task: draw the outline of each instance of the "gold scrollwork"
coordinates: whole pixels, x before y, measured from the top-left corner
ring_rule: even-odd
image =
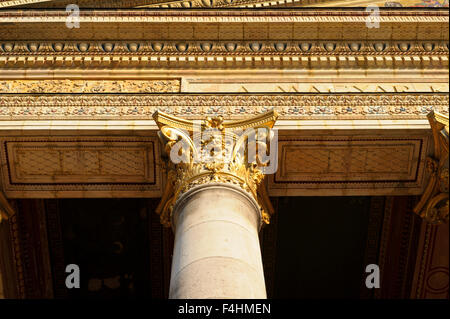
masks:
[[[419,202],[414,209],[414,212],[418,214],[428,222],[432,224],[440,224],[448,222],[449,218],[449,145],[449,117],[435,112],[431,112],[428,116],[433,135],[434,143],[434,156],[426,159],[426,168],[430,175],[429,182]]]

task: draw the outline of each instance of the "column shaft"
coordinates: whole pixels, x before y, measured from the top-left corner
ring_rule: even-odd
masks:
[[[175,233],[175,242],[173,258],[169,298],[266,298],[265,286],[261,256],[258,237],[258,232],[260,225],[260,213],[258,205],[253,198],[240,188],[225,184],[207,184],[193,188],[179,198],[173,212],[173,225]]]

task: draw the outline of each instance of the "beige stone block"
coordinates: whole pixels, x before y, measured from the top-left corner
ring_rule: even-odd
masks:
[[[440,39],[446,41],[450,40],[449,39],[449,24],[448,23],[444,24],[441,28],[441,34]]]
[[[433,23],[422,23],[424,24],[419,24],[417,27],[417,40],[424,40],[435,39],[437,40],[441,38],[442,32],[441,24]]]
[[[184,23],[173,23],[169,25],[169,32],[168,39],[175,40],[189,40],[194,38],[194,29],[193,25]]]
[[[244,40],[263,40],[267,39],[269,30],[269,28],[268,24],[267,24],[246,23],[245,25],[244,23]]]
[[[341,23],[328,23],[330,24],[323,25],[319,25],[317,39],[330,40],[340,40],[344,38],[343,29],[343,24]]]
[[[311,23],[304,23],[300,24],[294,24],[293,31],[293,40],[296,40],[317,39],[319,34],[319,29],[317,24]]]
[[[392,35],[392,24],[388,23],[380,23],[379,28],[368,28],[367,33],[367,39],[370,40],[387,40],[391,39]]]
[[[236,23],[230,23],[228,24],[220,24],[219,27],[219,40],[243,40],[244,38],[244,27],[242,24]]]
[[[370,29],[364,24],[366,23],[342,23],[342,31],[343,39],[352,40],[363,40],[367,38],[367,33],[368,33]]]
[[[168,39],[169,37],[169,25],[167,24],[157,23],[153,23],[145,26],[146,27],[142,29],[142,39],[149,40],[159,40]]]
[[[417,39],[418,25],[414,23],[403,23],[399,24],[394,24],[392,28],[392,40],[403,39],[410,39],[414,40]]]
[[[294,25],[290,23],[284,23],[286,24],[274,25],[270,24],[269,27],[269,39],[276,40],[291,40],[293,37],[293,33]]]
[[[201,24],[199,25],[195,25],[194,28],[194,39],[203,40],[218,40],[219,38],[219,28],[218,24]]]

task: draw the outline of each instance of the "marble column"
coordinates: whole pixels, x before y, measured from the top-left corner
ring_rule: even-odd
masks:
[[[265,282],[258,236],[260,228],[264,222],[268,223],[270,209],[267,198],[263,199],[265,192],[261,191],[261,182],[264,175],[254,162],[248,161],[248,156],[233,155],[230,161],[224,161],[222,149],[207,152],[214,155],[214,161],[198,161],[203,146],[210,142],[223,144],[220,135],[236,134],[235,142],[240,136],[235,132],[238,126],[235,122],[227,125],[235,131],[226,133],[227,124],[220,118],[206,120],[203,128],[218,128],[219,138],[203,139],[199,146],[193,142],[194,125],[190,131],[186,121],[158,112],[153,116],[161,130],[160,136],[166,150],[168,180],[162,200],[157,210],[161,217],[162,223],[173,228],[175,239],[172,264],[169,298],[178,299],[231,298],[239,299],[266,298]],[[272,111],[259,117],[254,121],[243,122],[246,128],[254,126],[271,129],[276,119],[276,113]],[[182,140],[190,151],[184,162],[174,163],[170,158],[175,144]],[[231,145],[232,149],[242,145]],[[177,148],[177,155],[182,152]]]
[[[266,298],[266,294],[263,270],[258,235],[261,220],[259,207],[255,200],[238,187],[225,184],[205,184],[192,189],[179,198],[174,208],[173,215],[173,225],[175,233],[175,244],[173,256],[169,298]]]

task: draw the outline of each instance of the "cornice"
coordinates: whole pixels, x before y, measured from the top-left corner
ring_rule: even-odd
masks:
[[[449,94],[445,93],[360,93],[311,94],[305,93],[283,94],[180,94],[0,94],[0,121],[55,120],[148,120],[156,110],[175,116],[181,116],[187,119],[197,119],[212,115],[221,115],[228,119],[241,119],[267,111],[273,108],[278,112],[280,120],[326,120],[333,119],[346,120],[395,120],[410,119],[424,120],[429,112],[433,110],[448,115]]]
[[[60,41],[56,42],[14,41],[0,42],[0,68],[43,67],[133,67],[175,67],[186,66],[222,68],[226,65],[236,68],[252,66],[264,66],[274,68],[294,67],[309,68],[322,67],[326,68],[339,67],[349,68],[356,67],[375,68],[396,66],[401,67],[426,68],[447,67],[449,47],[447,41],[154,41],[150,42],[96,41]]]

